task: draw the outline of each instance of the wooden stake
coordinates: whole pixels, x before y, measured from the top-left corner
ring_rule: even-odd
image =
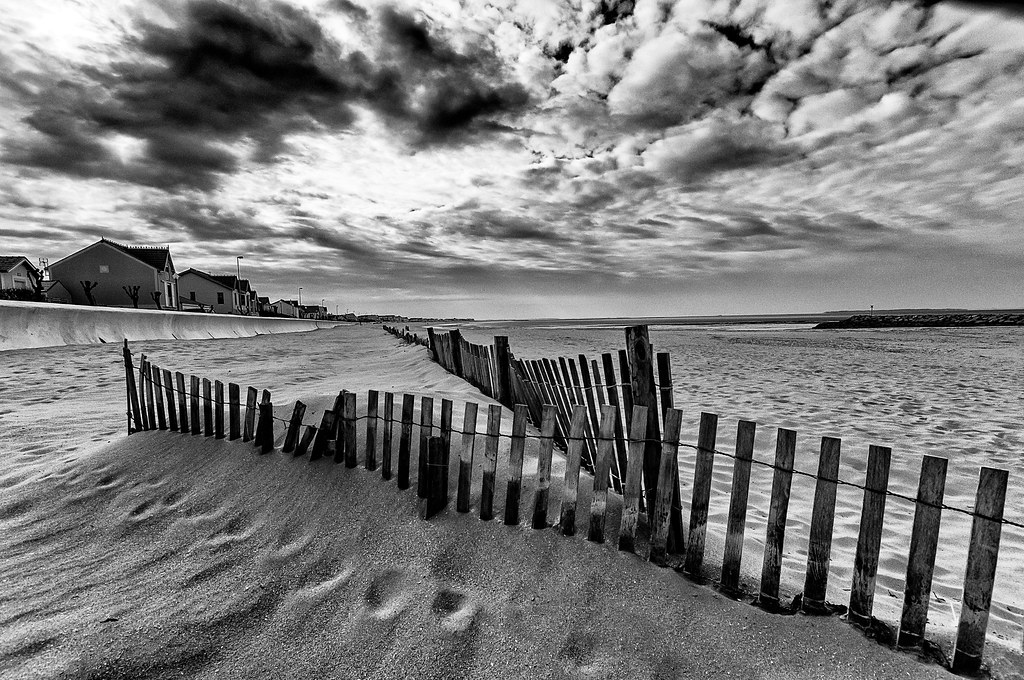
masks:
[[[184,376],[181,372],[175,372],[175,383],[177,391],[178,407],[180,418],[180,432],[186,433],[190,432],[188,395],[186,391]]]
[[[155,395],[158,426],[159,430],[167,430],[167,421],[164,403],[164,390],[162,380],[162,376],[159,368],[151,365],[149,368],[154,389]]]
[[[317,430],[315,440],[314,438],[310,458],[310,462],[320,459],[327,453],[328,443],[334,431],[338,414],[333,409],[324,411],[320,425]]]
[[[441,404],[441,420],[440,424],[441,432],[441,437],[444,443],[444,450],[442,463],[443,467],[441,483],[443,488],[443,494],[446,504],[449,497],[449,485],[452,431],[453,403],[451,399],[443,398]]]
[[[417,491],[419,498],[426,498],[428,494],[427,465],[427,441],[433,434],[433,397],[422,397],[420,405],[420,422],[419,437]]]
[[[151,364],[147,359],[144,363],[144,380],[146,395],[146,401],[148,429],[152,430],[157,428],[157,421],[155,411],[154,393],[151,369]]]
[[[495,361],[497,394],[496,399],[501,403],[510,408],[514,406],[512,394],[510,367],[510,352],[508,336],[494,336],[493,352]]]
[[[297,445],[294,452],[294,457],[299,457],[305,455],[310,445],[313,442],[318,430],[314,425],[307,425],[304,430],[302,436]]]
[[[140,406],[140,422],[142,430],[151,430],[148,414],[148,410],[146,396],[146,374],[145,367],[146,359],[144,353],[140,357],[137,375],[137,396]]]
[[[591,507],[588,540],[599,543],[603,543],[605,539],[605,525],[610,469],[612,460],[614,456],[614,426],[618,416],[615,408],[610,406],[602,406],[601,413],[601,421],[598,437],[593,493]]]
[[[451,347],[450,347],[454,372],[459,378],[464,378],[465,374],[463,364],[461,340],[461,332],[457,329],[449,331],[448,336]]]
[[[273,450],[275,437],[274,433],[273,414],[273,405],[268,401],[259,403],[259,412],[260,412],[255,443],[261,454],[266,454]]]
[[[618,546],[619,550],[635,552],[635,538],[640,510],[642,471],[642,462],[646,445],[644,440],[646,435],[647,407],[635,406],[631,421],[634,425],[630,435],[628,467],[623,492],[623,506]]]
[[[734,597],[739,591],[739,578],[743,547],[751,465],[753,452],[756,423],[750,421],[740,420],[738,426],[735,456],[733,468],[731,494],[720,587],[723,592]]]
[[[495,481],[496,467],[502,409],[501,405],[491,404],[488,410],[487,435],[485,439],[485,444],[481,498],[480,503],[480,520],[490,521],[493,517],[493,500],[495,488]]]
[[[377,469],[376,452],[377,429],[378,419],[378,405],[379,397],[378,390],[368,390],[367,407],[367,416],[365,441],[365,468],[369,471],[373,471]],[[430,333],[431,350],[433,351],[434,345],[433,329],[429,329]]]
[[[216,380],[214,384],[214,420],[215,438],[220,439],[225,438],[224,423],[224,385],[221,380]]]
[[[543,406],[538,457],[537,486],[537,492],[535,496],[532,525],[534,529],[542,529],[548,526],[547,516],[549,501],[552,458],[556,425],[556,410],[553,405],[547,404]]]
[[[357,395],[353,392],[344,392],[343,406],[342,433],[344,440],[344,459],[346,468],[351,469],[357,467],[358,461],[357,438]],[[340,458],[336,454],[335,462],[340,462]]]
[[[168,428],[172,431],[178,431],[179,427],[175,405],[175,400],[173,380],[172,375],[168,369],[162,369],[162,382],[164,389],[168,420]]]
[[[202,378],[203,398],[203,414],[204,436],[209,437],[214,435],[213,407],[212,388],[212,382],[207,378]]]
[[[135,378],[135,370],[133,365],[132,356],[126,339],[123,346],[123,356],[125,365],[126,377],[126,385],[128,412],[128,434],[143,429],[139,396]]]
[[[786,523],[790,493],[795,452],[796,431],[778,428],[774,475],[771,495],[758,604],[763,608],[772,611],[779,609],[779,590]]]
[[[579,378],[582,383],[581,390],[588,409],[588,413],[591,433],[598,433],[601,425],[598,419],[598,411],[594,392],[586,357],[581,353],[578,358],[579,366]],[[600,441],[593,442],[595,456],[599,455]],[[575,379],[576,376],[576,366],[570,358],[570,369]],[[614,440],[612,444],[614,449]]]
[[[563,357],[559,357],[558,361],[561,372],[561,376],[570,404],[586,406],[579,384],[579,378],[574,362]],[[593,471],[596,454],[596,448],[593,434],[595,430],[591,427],[589,416],[585,422],[584,435],[584,454],[583,465],[589,471]]]
[[[718,419],[717,415],[703,412],[700,419],[692,495],[688,537],[684,567],[684,573],[692,579],[701,580],[702,573],[711,487],[712,482]],[[669,387],[669,399],[671,402],[671,388]]]
[[[947,468],[947,459],[925,455],[922,462],[908,561],[904,599],[897,645],[902,648],[919,646],[924,639],[938,540]]]
[[[654,509],[651,536],[650,561],[661,567],[667,566],[667,545],[670,526],[673,494],[672,485],[678,486],[671,472],[673,468],[678,469],[678,444],[681,421],[681,412],[675,408],[666,411],[665,420],[666,433],[662,444],[657,478],[659,482],[655,495],[649,501]],[[651,424],[648,419],[648,429]]]
[[[1008,477],[1008,471],[983,467],[980,474],[969,548],[958,631],[952,670],[956,673],[975,673],[980,667],[983,651],[996,570]]]
[[[562,534],[566,536],[574,535],[576,530],[576,517],[578,490],[580,471],[583,454],[586,419],[586,411],[585,406],[577,405],[573,407],[569,431],[569,436],[563,495],[561,504],[559,526]]]
[[[602,357],[605,387],[608,404],[617,408],[621,416],[616,423],[615,433],[616,441],[616,452],[617,472],[624,485],[627,474],[627,451],[623,419],[628,420],[631,416],[627,416],[622,412],[625,407],[619,402],[617,382],[611,353],[603,353]]]
[[[247,389],[247,398],[242,441],[245,442],[252,440],[254,433],[255,420],[258,392],[255,388],[249,386]]]
[[[656,354],[657,367],[658,371],[658,384],[663,418],[666,410],[674,407],[674,402],[670,355],[666,352],[661,352]]]
[[[855,561],[848,620],[856,626],[866,627],[870,624],[872,611],[886,500],[886,494],[891,456],[891,448],[871,445],[869,449],[869,453],[864,496]]]
[[[520,518],[520,502],[524,459],[526,426],[528,417],[528,408],[523,404],[515,404],[513,414],[513,421],[508,472],[509,478],[507,484],[504,518],[504,525],[514,526],[519,524]]]
[[[199,435],[202,431],[202,423],[200,414],[201,410],[200,399],[200,380],[198,376],[190,375],[190,399],[191,431],[192,435]]]
[[[447,503],[447,499],[444,493],[444,489],[441,479],[443,472],[444,442],[441,437],[430,436],[427,441],[427,481],[429,489],[425,497],[420,500],[420,515],[423,520],[429,519],[444,509]]]
[[[415,396],[410,394],[404,394],[401,418],[401,426],[398,457],[397,483],[398,489],[408,489],[410,485],[410,466],[411,444],[415,403]]]
[[[241,435],[240,398],[240,390],[239,385],[230,382],[228,386],[229,408],[229,440],[233,441],[239,439]]]
[[[463,432],[461,440],[461,445],[456,506],[457,511],[463,513],[470,512],[470,501],[473,459],[478,408],[476,403],[469,402],[465,404]]]
[[[390,480],[392,476],[392,456],[393,434],[394,412],[394,394],[386,391],[384,401],[384,431],[382,441],[382,462],[381,469],[382,479],[386,480]]]
[[[801,611],[812,614],[820,614],[827,613],[826,596],[834,520],[841,441],[832,437],[822,437],[821,446],[809,539],[807,569]]]
[[[301,401],[296,400],[288,427],[282,450],[283,453],[292,453],[297,445],[304,415],[306,410],[306,405]]]

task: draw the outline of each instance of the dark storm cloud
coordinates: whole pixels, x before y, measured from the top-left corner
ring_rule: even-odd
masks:
[[[327,5],[328,8],[349,15],[358,19],[366,20],[370,15],[365,8],[349,0],[330,0]]]
[[[270,163],[285,149],[285,135],[314,128],[344,130],[353,122],[352,104],[371,107],[422,145],[456,142],[490,128],[488,117],[521,109],[528,102],[524,88],[507,80],[498,59],[481,48],[470,54],[459,54],[421,21],[390,8],[381,11],[378,29],[382,55],[354,52],[343,55],[311,15],[283,3],[234,5],[218,0],[194,0],[171,27],[145,22],[128,45],[139,58],[117,64],[110,73],[90,73],[90,84],[64,83],[36,95],[26,122],[38,135],[7,142],[4,157],[7,162],[51,169],[78,176],[110,178],[166,188],[188,187],[209,190],[223,174],[233,172],[241,160],[229,145],[246,138],[256,144],[251,160]],[[114,132],[142,142],[141,154],[125,161],[102,142]]]
[[[274,231],[269,227],[259,222],[252,214],[229,211],[213,202],[192,198],[178,198],[161,203],[143,205],[136,208],[136,212],[143,221],[150,225],[164,229],[178,236],[180,240],[193,240],[209,243],[229,241],[265,239],[274,235]]]

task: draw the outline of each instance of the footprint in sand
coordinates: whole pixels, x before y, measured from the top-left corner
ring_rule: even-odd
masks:
[[[431,606],[432,612],[439,617],[441,626],[446,630],[453,633],[466,631],[472,624],[480,607],[463,593],[448,589],[442,589],[436,595]]]
[[[413,594],[407,585],[404,573],[397,570],[387,570],[372,579],[364,595],[364,599],[368,615],[378,619],[390,619],[401,613],[407,606]]]

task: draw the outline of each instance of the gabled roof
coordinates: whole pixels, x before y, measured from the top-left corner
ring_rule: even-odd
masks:
[[[49,265],[52,267],[76,255],[101,244],[105,244],[159,271],[163,271],[169,261],[172,272],[175,270],[170,254],[169,247],[131,246],[118,243],[102,237],[98,242],[89,245]]]
[[[233,290],[232,284],[229,282],[224,282],[226,278],[234,279],[235,277],[216,276],[190,267],[179,275],[179,279],[190,274],[195,275],[228,290]]]
[[[33,264],[25,256],[0,256],[0,272],[8,273],[11,271],[24,261],[28,265],[29,269],[35,273],[39,272]]]

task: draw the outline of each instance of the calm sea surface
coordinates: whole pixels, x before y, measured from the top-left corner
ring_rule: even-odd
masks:
[[[653,349],[671,352],[675,406],[684,412],[684,442],[695,443],[700,411],[719,415],[718,450],[733,451],[738,419],[757,421],[756,460],[772,461],[777,427],[798,431],[796,468],[814,473],[822,435],[842,438],[841,479],[863,484],[868,446],[875,443],[893,448],[890,490],[914,497],[923,453],[949,458],[946,504],[972,510],[979,469],[986,465],[1011,471],[1005,517],[1024,523],[1024,328],[950,328],[825,331],[795,324],[677,325],[650,322]],[[489,343],[493,335],[508,335],[513,353],[524,358],[587,355],[590,359],[625,346],[622,324],[589,320],[580,322],[480,322],[459,326],[471,342]],[[944,511],[929,626],[938,629],[956,626],[971,520],[966,514]],[[912,503],[888,498],[875,613],[890,623],[898,622],[913,513]],[[1004,526],[990,634],[1019,646],[1024,599],[1018,586],[1024,582],[1024,530]],[[847,603],[863,492],[840,486],[830,582],[829,600]],[[796,593],[802,588],[814,480],[795,476],[786,539],[784,574]],[[743,571],[758,575],[771,485],[771,469],[754,467]],[[709,531],[709,559],[719,560],[727,513],[732,461],[723,457],[717,459]],[[681,482],[687,499],[692,479],[692,450],[681,449]],[[717,535],[719,556],[710,544]]]

